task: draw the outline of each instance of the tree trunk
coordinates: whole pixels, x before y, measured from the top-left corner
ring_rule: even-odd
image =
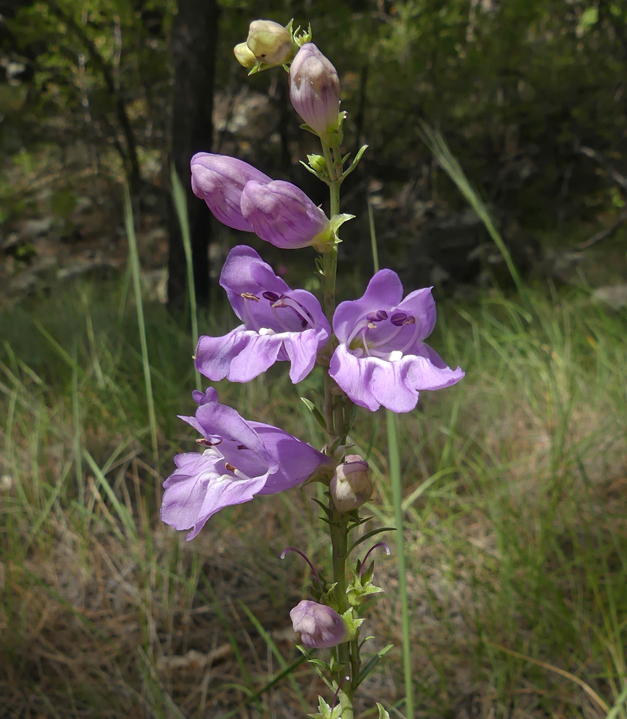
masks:
[[[173,55],[175,78],[172,135],[172,161],[186,191],[190,229],[195,286],[198,303],[206,306],[209,301],[210,280],[208,255],[211,214],[205,203],[194,196],[191,190],[190,158],[198,151],[211,151],[213,130],[212,118],[216,49],[218,34],[219,8],[216,0],[179,0],[173,36]],[[184,249],[177,215],[173,210],[170,214],[168,304],[171,309],[179,310],[185,305],[186,291],[186,267]]]

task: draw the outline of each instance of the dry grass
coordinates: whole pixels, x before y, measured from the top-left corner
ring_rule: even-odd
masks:
[[[0,367],[1,456],[0,509],[0,718],[71,717],[295,717],[312,710],[320,687],[303,663],[259,696],[270,680],[300,660],[291,640],[288,611],[307,592],[303,566],[293,558],[277,559],[285,545],[295,545],[325,565],[328,548],[317,535],[315,506],[307,498],[316,488],[263,499],[220,513],[191,544],[158,521],[160,481],[171,471],[171,458],[192,436],[174,416],[192,410],[189,391],[193,386],[188,336],[157,307],[147,309],[149,347],[159,424],[159,462],[151,460],[138,344],[131,313],[120,315],[117,294],[83,290],[85,302],[72,290],[0,318],[0,332],[6,339]],[[417,716],[433,719],[603,718],[627,684],[624,646],[627,614],[627,500],[625,318],[589,305],[584,297],[546,298],[539,295],[524,309],[494,294],[472,309],[444,307],[437,345],[448,361],[461,363],[469,374],[459,386],[421,398],[420,410],[401,420]],[[297,397],[314,389],[321,378],[312,375],[295,392],[279,367],[246,387],[219,387],[223,400],[232,402],[243,415],[281,425],[303,438],[316,430]],[[395,562],[382,556],[377,562],[377,580],[388,592],[371,607],[366,630],[376,636],[372,649],[401,642]],[[379,417],[363,413],[352,440],[369,455],[378,481],[372,510],[378,522],[389,524],[393,515],[386,477],[384,434]],[[377,699],[392,709],[401,699],[400,649],[395,649],[363,686],[356,716],[368,717]],[[32,322],[36,316],[48,338]]]

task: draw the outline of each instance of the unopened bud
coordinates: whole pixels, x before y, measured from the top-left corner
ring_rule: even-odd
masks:
[[[348,640],[350,635],[350,630],[345,620],[334,610],[330,607],[310,600],[302,600],[290,613],[294,631],[300,635],[300,640],[303,645],[310,648],[327,648],[336,646]]]
[[[257,59],[252,51],[251,51],[246,42],[242,42],[234,47],[234,54],[239,64],[248,69],[250,69],[257,63]]]
[[[300,48],[290,68],[290,99],[295,110],[310,128],[326,142],[331,142],[333,134],[337,134],[340,124],[340,81],[336,70],[332,64],[313,43],[306,43]]]
[[[372,495],[373,487],[370,476],[368,463],[358,455],[347,455],[344,463],[337,466],[330,484],[330,490],[335,507],[341,512],[347,512],[357,509],[367,502]]]
[[[280,65],[288,62],[292,57],[294,49],[290,34],[287,28],[273,21],[267,20],[254,20],[249,27],[249,32],[246,44],[257,60],[269,65]]]

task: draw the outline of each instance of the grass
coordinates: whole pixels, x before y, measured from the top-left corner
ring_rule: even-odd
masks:
[[[304,717],[303,702],[313,711],[318,686],[292,646],[288,611],[303,595],[307,577],[301,564],[277,559],[283,547],[294,544],[321,563],[329,562],[327,547],[319,542],[311,488],[259,500],[218,514],[193,543],[187,543],[159,521],[160,483],[171,471],[173,454],[193,447],[193,434],[175,415],[193,412],[190,391],[195,385],[189,332],[157,305],[144,306],[146,348],[152,385],[159,459],[154,459],[144,383],[145,368],[129,286],[110,284],[66,288],[0,315],[0,717]],[[457,387],[422,395],[418,410],[399,422],[403,475],[405,543],[416,717],[435,719],[506,718],[627,719],[626,629],[627,625],[627,371],[623,354],[627,318],[590,303],[586,294],[558,294],[549,290],[528,291],[524,308],[494,290],[470,307],[441,302],[433,344],[449,362],[462,364],[468,375]],[[377,558],[377,580],[388,592],[371,607],[366,634],[376,634],[373,651],[393,641],[395,646],[361,688],[357,717],[376,716],[375,701],[381,701],[395,717],[402,706],[402,643],[396,562]],[[322,381],[316,372],[296,389],[278,366],[247,386],[218,385],[220,395],[246,416],[280,425],[305,439],[315,436],[316,426],[297,395],[310,395]],[[352,440],[371,459],[377,487],[372,509],[380,526],[394,524],[384,418],[360,412]],[[212,317],[199,317],[200,332],[222,332],[232,321],[226,309],[218,307]]]

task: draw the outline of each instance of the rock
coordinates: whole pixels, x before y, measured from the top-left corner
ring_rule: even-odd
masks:
[[[601,302],[606,304],[616,310],[627,307],[627,284],[623,284],[621,285],[616,285],[599,287],[592,293],[592,302]]]

